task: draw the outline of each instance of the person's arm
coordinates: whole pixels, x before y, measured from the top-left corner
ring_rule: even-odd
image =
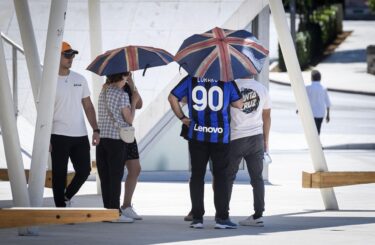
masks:
[[[123,108],[122,109],[122,114],[124,118],[125,122],[129,123],[127,124],[132,124],[134,120],[135,116],[135,114],[136,106],[140,97],[139,95],[134,93],[132,97],[132,104],[131,102],[130,106],[131,107],[127,106]]]
[[[231,102],[231,106],[236,108],[241,109],[243,108],[243,100],[241,96],[241,99],[237,100],[238,101]]]
[[[183,112],[180,104],[177,97],[172,94],[169,94],[168,99],[169,102],[171,106],[171,108],[174,113],[185,125],[189,126],[190,122],[190,120],[188,117],[187,118]]]
[[[271,123],[271,109],[264,109],[262,113],[263,124],[263,128],[264,146],[264,151],[267,152],[268,152],[269,148],[269,135]]]
[[[128,84],[132,94],[137,93],[139,95],[139,99],[135,106],[136,106],[136,109],[141,109],[143,105],[143,102],[141,97],[138,91],[132,78],[132,73],[130,73],[130,74],[127,81]]]
[[[100,140],[100,136],[99,134],[100,132],[98,128],[98,124],[97,123],[95,110],[90,98],[91,97],[87,97],[82,99],[82,104],[87,118],[93,130],[92,143],[95,146],[99,144]]]
[[[327,107],[326,121],[328,124],[330,120],[330,109],[331,108]]]

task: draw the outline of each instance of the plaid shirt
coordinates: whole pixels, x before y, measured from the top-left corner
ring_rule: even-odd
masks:
[[[106,90],[102,90],[99,96],[98,107],[98,124],[100,131],[100,137],[103,138],[120,139],[119,130],[114,124],[113,117],[117,123],[121,127],[126,127],[130,125],[124,121],[121,110],[125,107],[130,107],[129,97],[127,93],[125,93],[122,89],[111,86],[109,86]],[[108,112],[108,108],[112,112],[113,118]],[[106,93],[107,104],[106,106],[105,94]]]

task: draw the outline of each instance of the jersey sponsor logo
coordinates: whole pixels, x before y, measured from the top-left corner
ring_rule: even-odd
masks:
[[[207,133],[221,133],[219,134],[223,133],[223,128],[219,127],[212,127],[200,126],[196,124],[194,126],[194,131],[197,131]]]
[[[246,88],[241,88],[241,92],[244,104],[242,111],[247,114],[257,110],[259,106],[260,99],[258,94],[254,90]]]
[[[76,87],[81,87],[82,85],[83,84],[76,83],[75,82],[73,86]]]

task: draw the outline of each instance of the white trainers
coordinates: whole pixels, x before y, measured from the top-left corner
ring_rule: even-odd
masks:
[[[126,216],[127,217],[137,220],[142,220],[143,218],[136,213],[132,206],[125,208],[121,207],[121,210],[122,214]]]
[[[134,221],[134,219],[126,216],[123,214],[121,214],[117,220],[111,221],[109,222],[114,223],[133,223]]]
[[[250,216],[244,220],[238,222],[242,226],[251,226],[260,227],[264,227],[264,224],[263,219],[264,218],[260,217],[256,219],[254,219],[252,215]]]
[[[67,208],[72,207],[72,202],[69,198],[68,200],[65,196],[65,203]]]

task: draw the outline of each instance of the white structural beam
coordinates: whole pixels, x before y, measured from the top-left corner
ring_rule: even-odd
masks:
[[[40,64],[39,54],[38,53],[36,41],[32,24],[31,17],[27,0],[14,0],[14,2],[17,18],[19,24],[21,37],[23,46],[31,84],[33,94],[34,98],[35,104],[37,103],[38,95],[39,85],[42,79],[42,70]]]
[[[95,60],[96,56],[102,53],[102,36],[101,19],[101,15],[100,0],[88,0],[89,18],[90,44],[91,50],[91,60]],[[103,82],[103,79],[96,74],[92,73],[92,78],[93,104],[97,111],[98,100],[99,94],[101,90]],[[101,187],[99,178],[98,173],[96,173],[97,191],[98,194],[101,194]]]
[[[314,169],[316,171],[328,171],[328,169],[325,158],[314,121],[310,105],[308,99],[299,63],[297,57],[292,38],[289,30],[285,13],[281,0],[270,0],[269,4],[276,28],[281,48],[285,61],[286,66],[289,76],[294,94],[307,141],[309,147]],[[321,192],[322,197],[326,210],[338,210],[338,205],[333,188],[323,188]]]
[[[3,142],[10,183],[14,206],[19,207],[26,207],[30,206],[29,195],[28,197],[26,177],[24,170],[20,144],[14,108],[12,99],[9,79],[5,57],[2,38],[0,38],[0,116],[0,124],[2,131]],[[20,229],[19,233],[23,235],[28,232],[24,229]]]
[[[263,9],[268,5],[268,0],[245,0],[238,9],[232,16],[232,17],[227,20],[222,26],[223,28],[230,29],[244,29],[262,10]]]
[[[50,138],[54,108],[55,97],[61,49],[61,45],[63,37],[64,28],[67,5],[67,0],[52,0],[51,5],[47,36],[46,48],[44,60],[44,66],[41,85],[39,91],[39,102],[37,105],[37,110],[38,112],[34,139],[32,157],[29,180],[29,190],[30,202],[32,207],[41,207],[43,204],[43,194],[48,156],[48,151],[50,142]]]

